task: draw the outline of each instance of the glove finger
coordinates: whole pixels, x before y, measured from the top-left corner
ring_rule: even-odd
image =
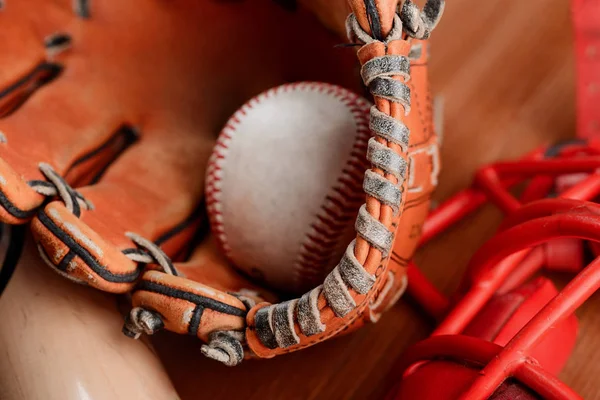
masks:
[[[35,254],[32,240],[28,240],[13,276],[0,301],[0,347],[2,354],[0,358],[0,399],[134,399],[176,399],[177,395],[160,361],[155,357],[153,349],[149,349],[142,343],[133,343],[117,333],[123,319],[117,311],[114,297],[75,286],[50,271]]]
[[[32,187],[36,181],[41,181],[47,178],[40,168],[40,163],[48,164],[58,174],[73,182],[84,177],[94,178],[92,171],[104,166],[125,143],[129,143],[134,136],[131,129],[125,129],[122,123],[124,119],[116,108],[94,107],[100,96],[79,96],[83,82],[75,77],[59,77],[56,81],[38,91],[16,112],[0,121],[0,129],[4,137],[4,143],[0,144],[0,174],[4,179],[0,184],[0,219],[9,223],[19,223],[27,221],[45,198]]]
[[[46,257],[59,271],[80,282],[84,282],[102,290],[119,293],[129,291],[137,280],[145,263],[160,264],[165,271],[173,273],[173,268],[165,253],[171,256],[178,253],[190,239],[197,225],[197,217],[194,213],[202,197],[204,178],[203,168],[214,142],[210,134],[198,132],[194,126],[203,126],[199,121],[191,126],[184,126],[184,119],[172,121],[150,122],[140,127],[143,139],[129,148],[107,171],[98,184],[78,190],[82,196],[93,205],[93,209],[80,205],[75,196],[50,203],[42,209],[32,223],[34,234],[46,253]],[[144,238],[150,242],[141,241],[137,238]],[[161,245],[162,250],[155,245]]]
[[[275,297],[242,277],[233,268],[219,251],[213,238],[210,237],[197,247],[189,261],[175,265],[182,277],[170,275],[157,271],[145,271],[132,296],[133,309],[126,323],[124,330],[130,336],[137,337],[142,333],[152,334],[161,327],[170,331],[194,336],[209,344],[202,348],[204,354],[230,365],[238,364],[244,355],[232,350],[239,349],[236,344],[230,345],[225,338],[232,335],[244,336],[246,311],[254,304],[266,300],[274,301]]]
[[[16,1],[6,3],[0,10],[0,58],[0,113],[0,117],[16,109],[30,93],[56,75],[59,69],[48,57],[48,49],[56,48],[57,42],[51,43],[50,39],[56,36],[59,29],[70,16],[69,10],[70,6],[67,1],[55,2],[34,0],[29,2]]]
[[[196,31],[189,26],[198,22],[190,17],[182,19],[183,7],[174,8],[180,15],[164,12],[163,6],[143,1],[110,3],[94,2],[91,10],[80,12],[88,2],[75,2],[78,13],[94,15],[84,20],[77,18],[69,6],[70,20],[59,26],[56,31],[65,31],[73,37],[74,47],[60,56],[60,62],[64,69],[62,75],[51,84],[39,90],[16,112],[0,124],[0,130],[8,143],[0,146],[0,221],[11,223],[27,222],[45,199],[30,187],[30,183],[47,179],[39,169],[40,162],[49,164],[58,177],[65,177],[69,183],[82,185],[81,177],[94,177],[88,170],[99,171],[110,157],[105,155],[123,143],[120,127],[123,122],[139,123],[145,114],[166,109],[186,108],[185,102],[175,100],[186,88],[179,80],[163,81],[173,76],[199,76],[197,65],[177,61],[197,50],[197,42],[181,36]],[[13,10],[15,21],[21,22],[24,30],[35,36],[37,19],[30,20],[24,6]],[[131,29],[131,25],[141,21],[151,35],[139,34],[140,29]],[[201,87],[200,82],[185,80],[191,85]],[[183,20],[178,25],[172,23],[174,17]],[[42,16],[39,23],[50,25]],[[79,168],[78,172],[72,173],[73,166]],[[203,107],[194,102],[198,111]],[[136,50],[136,57],[131,56],[132,50]],[[39,190],[47,187],[38,185]]]
[[[45,192],[49,188],[39,182],[46,178],[40,169],[40,163],[50,164],[55,172],[70,182],[81,181],[82,176],[93,179],[95,171],[99,171],[132,138],[131,131],[120,129],[124,116],[107,98],[107,94],[97,85],[88,85],[89,66],[68,52],[54,59],[58,63],[40,60],[39,45],[32,44],[32,48],[38,48],[26,57],[18,58],[19,52],[8,49],[8,72],[2,76],[4,86],[0,91],[8,100],[3,105],[13,111],[9,116],[0,121],[0,177],[0,220],[9,223],[23,223],[32,217],[37,207],[41,205],[45,197],[37,192]],[[50,18],[24,19],[23,12],[13,11],[17,16],[13,19],[20,27],[10,26],[1,33],[11,35],[15,33],[29,37],[33,43],[42,43],[42,33],[49,32],[60,24],[74,30],[78,20],[72,18],[72,12],[66,13],[57,6],[47,11]],[[39,88],[40,79],[45,82],[63,68],[61,64],[69,64],[60,76],[46,86]],[[67,26],[67,18],[73,19],[71,26]],[[98,102],[103,102],[107,106],[97,107]],[[31,72],[27,70],[27,66],[35,66]],[[80,91],[85,87],[86,93],[85,97]],[[20,108],[14,111],[14,106],[22,104]],[[23,96],[30,96],[25,102]]]
[[[6,115],[16,107],[26,94],[33,82],[38,82],[41,78],[41,74],[46,69],[37,67],[43,65],[45,58],[43,42],[29,32],[15,27],[23,21],[7,18],[0,13],[0,24],[6,24],[4,29],[0,30],[0,63],[4,67],[0,69],[0,116]]]

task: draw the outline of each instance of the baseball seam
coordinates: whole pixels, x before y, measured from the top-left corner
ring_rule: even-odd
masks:
[[[370,106],[367,101],[347,90],[330,84],[318,82],[298,82],[275,87],[253,98],[240,108],[228,121],[218,138],[208,164],[207,173],[206,202],[212,230],[223,253],[231,260],[231,248],[225,234],[221,204],[223,164],[227,156],[229,145],[235,136],[237,128],[241,123],[241,119],[251,110],[265,100],[280,93],[298,90],[323,92],[332,96],[348,107],[354,119],[356,129],[353,146],[348,159],[339,177],[325,197],[322,205],[309,228],[300,247],[298,256],[292,266],[294,282],[297,288],[321,283],[330,266],[333,251],[339,244],[339,239],[348,226],[348,222],[355,218],[357,210],[364,201],[365,194],[362,189],[362,182],[368,163],[365,156],[368,141],[370,137],[368,110]]]

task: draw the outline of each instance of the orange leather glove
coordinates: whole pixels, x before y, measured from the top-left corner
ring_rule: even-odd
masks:
[[[401,294],[405,285],[403,262],[412,255],[438,172],[436,137],[432,127],[427,78],[427,38],[441,14],[444,2],[430,0],[422,12],[407,0],[399,7],[398,0],[351,0],[347,25],[351,40],[358,45],[363,79],[376,100],[370,118],[374,136],[368,156],[373,166],[365,176],[366,205],[358,217],[356,242],[323,284],[297,301],[276,305],[253,302],[275,297],[225,266],[217,274],[208,267],[201,251],[186,259],[203,225],[203,192],[206,163],[217,133],[228,115],[254,94],[290,80],[318,80],[359,90],[360,80],[354,73],[355,56],[352,51],[334,51],[334,45],[345,41],[322,26],[303,6],[293,13],[268,0],[233,2],[203,1],[112,1],[33,0],[5,2],[0,17],[0,221],[11,224],[30,222],[42,258],[64,277],[112,293],[133,293],[133,309],[124,330],[133,337],[163,328],[184,334],[190,331],[207,343],[204,353],[229,365],[240,363],[245,353],[265,357],[302,348],[374,319]],[[310,9],[333,30],[341,32],[343,3],[307,2]],[[231,294],[247,287],[258,292],[253,300]],[[206,310],[198,321],[182,318],[201,305]],[[389,263],[395,232],[397,263]],[[285,316],[283,325],[268,319],[274,314]]]

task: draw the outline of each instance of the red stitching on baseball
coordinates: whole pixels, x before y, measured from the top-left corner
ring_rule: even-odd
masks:
[[[364,193],[361,186],[364,172],[369,166],[365,157],[368,140],[371,136],[368,119],[369,104],[357,95],[329,84],[317,82],[297,82],[273,88],[252,98],[231,117],[220,134],[208,164],[207,173],[206,200],[211,226],[221,250],[230,258],[231,252],[222,221],[222,212],[218,210],[221,192],[221,177],[217,175],[222,171],[222,164],[226,157],[229,142],[235,135],[237,127],[241,124],[241,117],[247,114],[251,109],[280,92],[288,92],[294,90],[309,90],[332,95],[349,109],[356,125],[356,129],[353,146],[346,164],[340,176],[332,188],[311,226],[301,247],[296,261],[293,266],[294,279],[299,283],[307,278],[311,284],[320,284],[326,272],[324,269],[331,260],[333,250],[338,244],[339,238],[347,228],[347,222],[355,218],[357,209],[364,201]]]
[[[311,227],[313,234],[307,234],[307,239],[301,247],[298,259],[294,266],[296,283],[308,279],[311,286],[321,283],[326,272],[325,267],[331,262],[333,249],[339,244],[338,240],[347,228],[347,221],[355,218],[355,214],[358,207],[364,200],[364,193],[362,189],[362,179],[364,172],[368,167],[366,156],[367,141],[362,138],[368,139],[371,135],[367,122],[368,104],[356,95],[344,90],[337,90],[333,94],[347,106],[352,114],[356,125],[356,132],[354,144],[348,161],[336,183],[332,188],[333,192],[326,196],[327,202],[323,203],[321,209]],[[330,207],[331,202],[338,207],[335,208]],[[314,274],[315,270],[320,273]]]

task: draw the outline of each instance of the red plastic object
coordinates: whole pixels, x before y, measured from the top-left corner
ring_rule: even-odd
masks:
[[[600,287],[600,205],[596,203],[600,193],[600,0],[572,0],[577,74],[577,139],[557,146],[538,149],[517,162],[502,162],[482,167],[477,173],[472,187],[457,194],[431,213],[424,225],[421,246],[490,201],[507,215],[497,234],[481,247],[472,258],[458,293],[448,297],[438,291],[412,262],[408,268],[408,293],[433,317],[441,322],[429,338],[409,348],[400,361],[398,372],[403,378],[388,398],[397,400],[411,399],[518,399],[574,400],[581,397],[555,377],[565,363],[575,343],[577,327],[574,311]],[[559,294],[548,279],[534,276],[544,270],[567,272],[576,275]],[[518,198],[512,195],[509,188],[522,183],[528,184]],[[586,254],[597,258],[586,266]]]
[[[421,306],[440,322],[430,338],[410,348],[404,356],[399,372],[404,378],[391,398],[402,399],[469,399],[508,398],[579,399],[578,395],[555,377],[571,354],[576,338],[577,324],[573,313],[600,285],[600,258],[586,266],[584,259],[585,242],[592,243],[591,250],[600,249],[600,206],[594,201],[600,194],[600,147],[598,142],[577,140],[546,149],[538,149],[520,161],[498,163],[483,167],[477,174],[472,187],[459,193],[432,212],[424,227],[423,244],[442,233],[456,222],[489,201],[506,213],[506,218],[496,234],[473,255],[458,293],[452,296],[453,302],[437,290],[420,272],[414,264],[409,265],[409,292]],[[544,268],[577,274],[559,294],[547,278],[533,277]],[[518,198],[511,194],[510,187],[524,183],[528,184]]]
[[[447,360],[440,360],[429,362],[403,381],[402,385],[397,388],[397,399],[448,400],[458,398],[475,380],[479,373],[476,367],[471,366],[466,363]],[[491,398],[497,400],[538,400],[539,396],[522,384],[514,381],[503,383]]]
[[[494,296],[476,316],[464,330],[463,334],[480,338],[504,346],[558,293],[551,281],[543,277],[539,277],[534,280],[508,293]],[[577,331],[577,319],[572,315],[557,325],[532,349],[531,355],[548,372],[556,374],[562,369],[571,353],[576,341]]]

